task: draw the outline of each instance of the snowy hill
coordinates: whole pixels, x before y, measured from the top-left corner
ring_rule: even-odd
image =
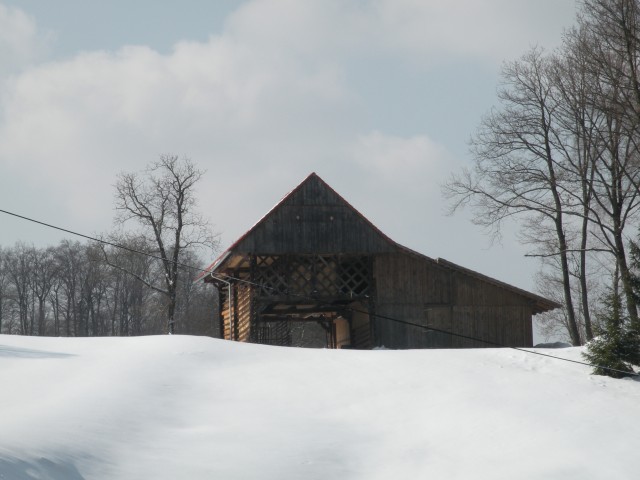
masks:
[[[308,350],[240,344],[205,338],[179,336],[79,339],[0,336],[0,479],[18,480],[145,479],[418,479],[640,479],[637,457],[640,444],[640,382],[591,376],[587,367],[504,349],[395,351]],[[579,348],[546,351],[579,360]]]

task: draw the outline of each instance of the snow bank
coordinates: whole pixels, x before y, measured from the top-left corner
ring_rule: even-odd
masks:
[[[423,478],[452,479],[639,479],[636,457],[640,438],[640,382],[589,376],[590,368],[506,349],[392,351],[308,350],[241,344],[206,338],[178,336],[81,339],[0,336],[0,479],[80,480],[85,479],[374,479]],[[578,360],[581,349],[567,348],[553,353]]]

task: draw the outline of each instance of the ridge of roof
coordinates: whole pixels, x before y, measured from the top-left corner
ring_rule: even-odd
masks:
[[[228,257],[232,250],[236,247],[259,225],[273,212],[307,183],[312,179],[319,181],[323,186],[335,195],[350,208],[370,227],[383,238],[396,248],[404,248],[389,237],[376,226],[364,215],[352,205],[341,195],[336,191],[315,172],[312,172],[297,185],[287,193],[270,209],[242,235],[225,250],[206,268],[192,281],[197,282],[211,273]]]

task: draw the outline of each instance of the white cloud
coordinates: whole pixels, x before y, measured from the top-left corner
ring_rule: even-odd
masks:
[[[384,180],[394,187],[398,192],[402,191],[405,195],[413,193],[422,193],[426,190],[439,194],[437,184],[443,180],[444,175],[453,168],[453,158],[444,146],[438,144],[425,135],[418,135],[410,137],[400,137],[375,131],[365,135],[360,135],[352,148],[353,159],[365,176]]]
[[[60,200],[75,219],[97,226],[91,220],[110,218],[112,184],[118,171],[140,169],[162,152],[188,155],[211,171],[211,188],[222,175],[232,178],[249,167],[256,178],[273,169],[287,170],[311,150],[317,153],[304,159],[310,163],[332,147],[334,130],[343,120],[349,97],[338,69],[331,65],[299,64],[283,52],[265,57],[263,49],[253,49],[237,40],[224,37],[213,37],[206,43],[183,42],[176,45],[171,53],[163,55],[147,47],[126,47],[116,52],[90,52],[80,54],[70,60],[46,63],[16,76],[7,84],[4,106],[5,121],[0,125],[0,159],[40,193]]]
[[[38,31],[35,21],[23,11],[19,9],[5,6],[0,3],[0,78],[8,74],[21,70],[39,57],[44,50],[47,37]]]
[[[385,175],[399,175],[409,178],[426,166],[432,166],[448,156],[445,148],[424,135],[417,135],[410,137],[404,137],[385,134],[377,130],[368,134],[359,136],[354,147],[354,155],[355,161],[364,167],[371,168]]]
[[[355,172],[353,176],[343,180],[339,178],[336,187],[349,193],[348,198],[375,224],[397,241],[410,247],[424,250],[425,246],[420,247],[422,240],[432,227],[443,223],[443,213],[441,207],[440,186],[450,172],[458,166],[455,158],[447,149],[424,134],[405,137],[374,131],[357,137],[349,149],[349,156],[351,164],[347,169]]]
[[[312,0],[301,2],[294,0],[261,0],[247,3],[234,14],[227,23],[226,34],[271,52],[286,51],[303,59],[308,55],[336,58],[371,56],[382,54],[399,55],[424,65],[432,65],[434,61],[450,60],[457,56],[500,62],[506,58],[517,56],[535,42],[550,48],[558,46],[565,20],[574,16],[575,0],[514,1],[510,0],[372,0],[368,1]]]
[[[208,172],[201,186],[201,206],[224,231],[223,244],[229,244],[309,172],[316,171],[392,237],[428,254],[440,254],[430,243],[435,240],[432,225],[454,225],[441,219],[439,184],[456,162],[440,138],[387,105],[403,95],[402,83],[394,83],[396,61],[429,66],[442,59],[466,64],[471,57],[491,64],[527,44],[529,38],[545,38],[545,32],[532,33],[528,25],[532,9],[545,2],[527,2],[462,0],[458,2],[403,0],[340,1],[336,0],[257,0],[245,3],[227,19],[223,31],[204,42],[179,42],[165,55],[147,46],[127,46],[115,51],[84,52],[70,58],[31,66],[41,37],[33,21],[22,12],[0,6],[0,59],[9,58],[13,76],[3,88],[0,118],[0,167],[3,177],[13,179],[20,191],[3,197],[3,204],[34,204],[22,212],[41,212],[45,206],[60,213],[58,218],[43,218],[88,232],[107,229],[112,215],[112,185],[119,170],[139,170],[163,152],[189,156]],[[356,69],[361,86],[374,76],[383,78],[370,93],[361,93],[352,81]],[[386,119],[388,111],[398,115],[384,126],[375,124],[371,117]],[[402,74],[413,74],[429,88],[424,72],[410,69]],[[552,15],[539,24],[552,31]],[[437,231],[450,244],[447,227]],[[420,101],[413,97],[402,103],[409,106]],[[463,143],[469,134],[455,131]],[[459,81],[463,89],[473,85]],[[420,246],[428,238],[428,248]]]
[[[528,2],[508,0],[458,0],[454,1],[440,0],[375,0],[373,6],[376,26],[383,44],[419,57],[421,61],[432,59],[449,60],[454,56],[475,57],[500,62],[507,58],[518,56],[527,48],[536,42],[549,48],[558,46],[563,27],[569,26],[561,23],[573,15],[575,4],[573,0],[540,0],[536,2]]]

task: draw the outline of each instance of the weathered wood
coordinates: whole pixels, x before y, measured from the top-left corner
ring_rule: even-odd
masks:
[[[319,253],[325,254],[338,253],[364,253],[397,251],[397,246],[369,222],[316,175],[312,175],[278,205],[234,247],[234,251],[241,253],[263,252],[268,254]]]
[[[390,316],[435,329],[476,338],[476,341],[392,322],[378,322],[376,333],[376,344],[390,348],[464,348],[491,347],[490,342],[512,346],[532,346],[531,326],[532,308],[531,299],[488,282],[441,266],[431,259],[403,253],[376,255],[374,271],[377,284],[377,298],[376,311],[385,316]]]
[[[246,284],[239,284],[237,290],[237,307],[238,311],[237,316],[237,334],[236,339],[239,341],[249,341],[250,337],[252,318],[251,304],[252,288]]]
[[[229,299],[222,289],[219,305],[223,337],[246,341],[287,345],[302,336],[311,321],[328,333],[329,343],[357,348],[384,346],[390,348],[466,348],[492,346],[484,342],[493,342],[510,346],[532,346],[532,314],[555,308],[557,304],[541,297],[440,259],[435,260],[400,246],[381,232],[316,175],[312,174],[227,251],[211,268],[211,272],[231,280],[233,293],[231,303],[234,320],[228,318]],[[390,320],[386,317],[407,321],[422,327],[410,326]],[[442,332],[451,332],[471,338],[460,338]]]

